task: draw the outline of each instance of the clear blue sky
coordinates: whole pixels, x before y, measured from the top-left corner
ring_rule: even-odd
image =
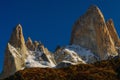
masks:
[[[77,19],[83,14],[84,14],[88,7],[93,4],[98,6],[100,8],[104,15],[107,21],[110,17],[111,18],[114,20],[115,26],[119,34],[120,34],[120,0],[0,0],[0,72],[2,69],[4,57],[4,53],[6,45],[9,39],[13,28],[19,23],[23,26],[23,30],[25,38],[26,40],[29,36],[34,40],[38,40],[42,42],[49,50],[54,51],[55,47],[58,45],[65,45],[69,44],[72,26]]]

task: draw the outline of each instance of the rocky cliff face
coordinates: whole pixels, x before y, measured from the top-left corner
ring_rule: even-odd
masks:
[[[2,77],[7,77],[17,71],[22,69],[23,67],[24,69],[25,62],[25,58],[26,58],[28,53],[27,49],[25,45],[24,37],[22,32],[22,28],[20,24],[19,25],[18,24],[16,28],[14,28],[14,29],[11,36],[10,40],[8,44],[5,52],[5,56],[3,70]]]
[[[104,21],[104,17],[102,13],[99,8],[95,6],[91,6],[84,15],[79,18],[74,25],[72,30],[71,41],[70,43],[72,44],[76,44],[82,46],[82,47],[90,49],[95,55],[99,56],[100,60],[106,59],[106,56],[109,55],[114,56],[112,55],[117,55],[117,50],[116,52],[115,44],[118,39],[118,37],[114,28],[113,24],[109,21],[107,22],[107,26],[105,20]]]
[[[24,38],[22,30],[22,27],[19,23],[15,29],[14,27],[14,29],[11,36],[9,43],[14,47],[18,49],[20,54],[25,57],[27,56],[27,48],[26,47]]]

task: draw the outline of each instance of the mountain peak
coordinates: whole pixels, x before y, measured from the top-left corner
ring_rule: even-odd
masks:
[[[15,47],[20,47],[18,48],[23,47],[20,45],[23,45],[25,43],[23,34],[22,29],[22,27],[19,23],[13,30],[9,43]]]
[[[88,10],[92,10],[93,12],[93,10],[100,11],[100,9],[95,5],[91,5],[88,9]]]
[[[105,23],[104,17],[102,13],[98,7],[94,5],[93,5],[89,7],[85,14],[80,17],[76,22],[73,27],[71,35],[71,45],[61,47],[54,52],[54,54],[53,54],[39,41],[32,41],[32,40],[29,36],[28,38],[26,42],[25,42],[22,30],[22,26],[19,24],[15,27],[13,31],[5,51],[5,57],[3,71],[0,77],[0,78],[7,77],[22,69],[28,68],[39,67],[43,68],[41,67],[47,68],[45,67],[54,68],[58,68],[67,67],[71,65],[85,64],[89,63],[93,63],[99,60],[104,60],[120,55],[117,53],[120,53],[120,40],[115,29],[113,21],[111,19],[106,22]]]
[[[29,36],[26,42],[26,47],[30,50],[34,51],[35,49],[34,45],[30,37]]]
[[[18,28],[22,30],[22,28],[21,24],[19,24],[16,26],[16,30]]]
[[[105,22],[104,17],[102,13],[98,7],[94,6],[90,6],[85,14],[78,19],[73,27],[71,38],[71,44],[79,45],[85,48],[89,49],[96,55],[100,57],[100,59],[103,59],[101,60],[105,59],[105,55],[107,55],[107,53],[114,54],[112,53],[117,54],[114,42],[107,26]],[[112,28],[113,31],[114,27],[114,25]]]
[[[18,24],[15,28],[13,32],[17,32],[16,33],[20,39],[20,36],[23,36],[22,28],[21,24]]]
[[[31,38],[29,36],[26,42],[29,42],[31,45],[33,43]]]
[[[112,19],[109,19],[106,23],[107,27],[112,38],[114,42],[115,46],[118,46],[116,47],[120,46],[119,37],[116,30],[114,26],[114,23]]]
[[[16,26],[22,27],[21,24],[19,24]]]
[[[113,20],[111,18],[106,22],[111,22],[109,23],[113,24]]]
[[[101,11],[97,6],[93,5],[91,5],[88,9],[84,15],[86,16],[86,15],[96,18],[94,17],[102,18],[100,19],[104,21],[104,17]]]
[[[102,13],[100,9],[95,5],[91,5],[88,9],[87,11],[90,12],[97,12],[101,14]]]

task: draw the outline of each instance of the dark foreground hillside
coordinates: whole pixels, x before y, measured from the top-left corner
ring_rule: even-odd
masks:
[[[95,64],[82,64],[74,66],[72,66],[65,68],[58,69],[42,68],[31,68],[23,70],[17,72],[12,76],[4,80],[120,80],[120,58],[116,58],[116,59],[109,60],[93,63]]]

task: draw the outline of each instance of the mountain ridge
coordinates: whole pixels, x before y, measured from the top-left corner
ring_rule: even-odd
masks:
[[[32,41],[32,40],[30,37],[25,41],[22,29],[22,27],[19,23],[13,31],[11,35],[10,40],[8,43],[7,47],[6,47],[4,64],[3,69],[2,76],[1,74],[0,78],[6,78],[12,75],[16,72],[20,70],[23,70],[27,68],[39,67],[40,68],[59,68],[57,69],[62,68],[68,67],[74,65],[91,64],[97,62],[97,61],[106,60],[110,58],[112,58],[116,56],[119,56],[120,50],[120,40],[114,26],[112,19],[111,19],[106,22],[102,13],[98,7],[96,6],[90,6],[86,12],[86,13],[81,16],[75,23],[72,30],[71,37],[70,45],[65,45],[67,46],[60,47],[53,53],[51,52],[46,48],[44,46],[41,42],[36,41]]]

